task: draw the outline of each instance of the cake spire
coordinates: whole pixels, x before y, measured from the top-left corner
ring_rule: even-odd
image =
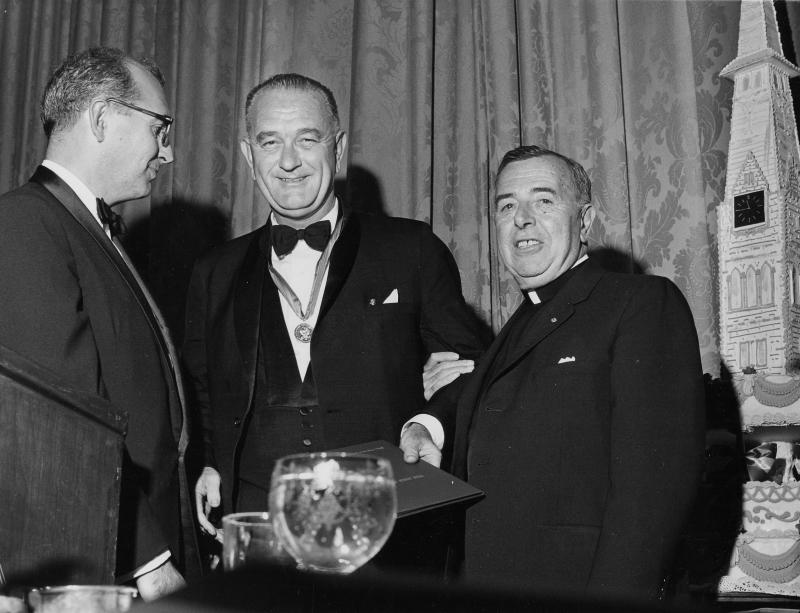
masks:
[[[738,52],[736,58],[723,68],[719,75],[733,79],[735,74],[740,71],[765,60],[781,66],[789,78],[800,74],[800,69],[786,59],[783,53],[780,34],[778,27],[775,9],[772,0],[742,0],[739,27]]]

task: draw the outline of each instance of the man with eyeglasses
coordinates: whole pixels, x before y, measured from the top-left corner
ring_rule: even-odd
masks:
[[[174,351],[159,312],[117,239],[118,215],[111,210],[115,204],[147,196],[161,166],[174,161],[168,133],[172,122],[163,88],[163,77],[157,66],[148,60],[134,60],[116,48],[93,48],[68,58],[50,77],[41,104],[41,115],[48,142],[45,158],[28,183],[0,198],[0,344],[51,369],[76,388],[98,394],[130,415],[124,455],[117,553],[118,581],[135,580],[143,599],[151,599],[184,585],[177,567],[183,564],[181,510],[182,459],[186,441],[181,384]]]

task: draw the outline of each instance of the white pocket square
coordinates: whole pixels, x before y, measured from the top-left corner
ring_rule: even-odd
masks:
[[[398,303],[398,291],[396,288],[392,290],[392,292],[383,300],[383,304],[393,304]]]
[[[567,356],[559,359],[558,364],[561,364],[571,362],[575,362],[576,360],[575,356]]]

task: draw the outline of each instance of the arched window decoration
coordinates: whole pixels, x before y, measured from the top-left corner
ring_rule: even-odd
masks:
[[[797,295],[797,274],[795,266],[792,264],[789,269],[788,279],[789,287],[789,297],[792,305],[798,304]]]
[[[744,76],[743,79],[742,84],[743,86],[743,90],[746,91],[749,89],[749,76]]]
[[[772,267],[766,262],[761,266],[760,277],[760,304],[765,305],[770,305],[774,303],[774,295],[773,291],[774,281],[774,273]]]
[[[792,268],[793,288],[793,298],[795,304],[800,304],[800,270],[797,266],[793,264]]]
[[[760,72],[756,72],[755,79],[755,83],[754,87],[756,88],[760,88],[762,83],[761,72],[759,71]]]
[[[743,305],[742,296],[742,277],[740,271],[735,268],[730,274],[728,278],[729,290],[729,310],[736,310],[741,309]]]
[[[746,275],[745,298],[745,306],[750,307],[757,306],[758,302],[758,287],[755,268],[751,265],[747,270]]]
[[[739,365],[740,369],[751,365],[749,347],[749,342],[740,342],[740,348]]]
[[[767,346],[766,339],[760,339],[756,341],[756,365],[760,367],[765,367],[767,364]]]

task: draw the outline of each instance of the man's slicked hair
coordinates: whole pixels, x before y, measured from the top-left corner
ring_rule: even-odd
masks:
[[[162,73],[154,62],[146,58],[134,58],[127,56],[121,49],[106,47],[94,47],[68,57],[56,70],[49,79],[41,102],[40,115],[45,133],[48,138],[57,133],[72,126],[93,100],[114,97],[129,102],[133,102],[141,95],[130,70],[130,64],[135,63],[140,65],[157,79],[163,87],[165,81]]]
[[[529,159],[550,156],[562,160],[569,168],[572,180],[572,186],[578,205],[591,203],[591,181],[582,165],[574,160],[559,153],[534,145],[524,145],[508,151],[503,157],[496,174],[496,180],[507,166],[512,163]]]
[[[337,103],[331,91],[326,86],[312,78],[295,73],[275,74],[254,87],[247,95],[245,106],[245,117],[248,134],[252,134],[253,129],[251,113],[251,107],[256,97],[264,91],[282,89],[303,91],[310,92],[320,97],[328,111],[334,131],[338,132],[340,125]]]

